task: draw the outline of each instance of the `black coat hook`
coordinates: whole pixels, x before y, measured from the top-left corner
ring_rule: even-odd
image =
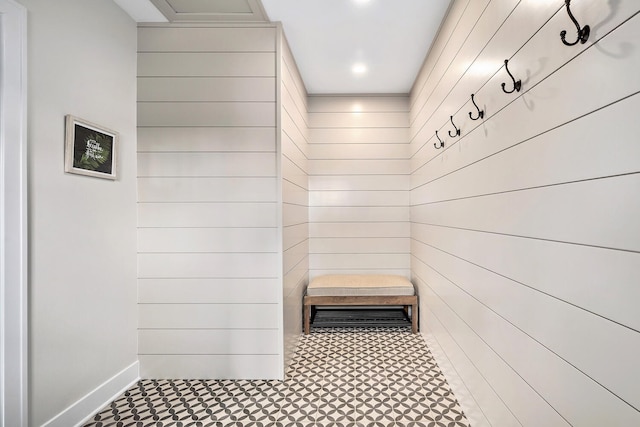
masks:
[[[444,146],[444,141],[441,140],[438,135],[438,131],[436,130],[435,134],[440,144],[439,146],[435,143],[434,142],[434,147],[437,149],[443,148]]]
[[[521,80],[516,81],[514,77],[511,73],[508,68],[508,59],[505,59],[504,64],[505,64],[505,68],[507,72],[511,78],[513,82],[514,87],[511,91],[507,91],[505,88],[506,83],[503,82],[501,85],[502,86],[502,90],[507,94],[512,93],[515,91],[519,92],[521,89]]]
[[[478,115],[475,119],[472,115],[472,111],[468,113],[471,120],[475,120],[482,119],[484,116],[484,110],[480,110],[478,106],[475,102],[474,98],[474,94],[471,94],[471,99],[478,112]]]
[[[453,116],[450,116],[450,118],[452,125],[453,125],[455,130],[453,134],[452,133],[451,131],[448,131],[450,137],[460,136],[461,130],[458,128],[456,126],[453,121]]]
[[[563,43],[568,46],[573,46],[579,42],[583,44],[588,40],[590,33],[590,28],[588,24],[581,28],[579,24],[573,15],[570,9],[570,0],[565,0],[566,7],[568,15],[575,25],[577,29],[578,38],[575,42],[571,43],[567,42],[565,38],[567,31],[565,30],[561,31],[560,36]]]

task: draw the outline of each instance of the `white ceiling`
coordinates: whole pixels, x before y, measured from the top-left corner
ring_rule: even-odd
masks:
[[[450,0],[262,0],[262,6],[258,0],[114,0],[138,22],[158,21],[158,11],[151,2],[158,4],[170,21],[216,21],[243,20],[255,22],[263,18],[265,11],[270,21],[281,21],[288,41],[309,94],[355,94],[408,93],[428,51],[450,4]],[[365,67],[366,71],[354,74],[353,69],[357,64]],[[143,16],[140,11],[149,7],[156,11]],[[163,6],[164,2],[172,7],[173,11]],[[214,13],[217,9],[215,5],[220,5],[220,13]],[[237,9],[238,13],[232,16],[229,12]]]
[[[287,38],[309,93],[316,94],[351,93],[408,93],[449,6],[450,0],[261,0],[271,21],[281,21]],[[368,70],[361,74],[353,74],[352,66],[362,63]]]

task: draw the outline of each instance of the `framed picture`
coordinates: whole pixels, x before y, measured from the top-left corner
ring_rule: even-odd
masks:
[[[65,172],[115,180],[117,176],[117,155],[118,133],[103,127],[68,114],[65,118],[66,125],[65,140]]]

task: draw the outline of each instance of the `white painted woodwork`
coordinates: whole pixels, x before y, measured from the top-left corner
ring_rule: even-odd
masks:
[[[389,238],[382,238],[370,237],[364,238],[342,237],[335,237],[331,238],[315,238],[310,241],[310,252],[317,254],[324,253],[330,254],[347,253],[356,253],[360,254],[367,253],[403,253],[408,254],[410,251],[410,243],[408,239],[399,237]]]
[[[484,427],[491,426],[487,418],[499,421],[495,425],[508,426],[516,426],[520,425],[480,373],[477,368],[451,336],[431,310],[427,308],[420,311],[420,328],[425,329],[427,324],[431,333],[423,335],[426,343],[446,378],[449,385],[457,390],[456,399],[466,408],[472,408],[464,414],[472,426],[480,426]],[[470,390],[482,390],[482,393],[472,394]],[[417,288],[421,289],[420,281],[415,278]],[[480,395],[481,399],[476,402],[476,395]],[[483,411],[488,411],[486,417]],[[471,383],[468,388],[466,383]],[[424,292],[420,294],[427,296]]]
[[[144,127],[183,126],[191,127],[210,126],[249,127],[255,126],[262,127],[273,125],[275,118],[275,102],[170,102],[138,102],[138,126]]]
[[[308,193],[307,189],[300,186],[287,180],[283,180],[282,183],[283,199],[283,203],[294,205],[303,206],[307,206],[308,202]]]
[[[139,138],[138,151],[138,206],[139,350],[142,376],[146,378],[281,378],[283,350],[278,346],[282,318],[281,240],[279,236],[279,194],[276,128],[277,105],[276,54],[277,27],[271,25],[226,27],[177,25],[143,25],[139,28],[138,113]]]
[[[232,355],[220,354],[210,354],[206,355],[140,355],[140,375],[144,378],[166,379],[185,378],[199,378],[203,377],[221,379],[243,379],[252,380],[257,378],[276,379],[281,378],[281,357],[277,355],[248,355],[236,354]]]
[[[197,278],[220,277],[242,278],[246,277],[257,278],[272,278],[278,276],[278,266],[276,253],[262,253],[256,252],[234,253],[229,252],[219,253],[189,253],[178,252],[174,253],[138,253],[138,274],[140,278]]]
[[[425,174],[420,173],[422,184],[416,182],[411,194],[427,203],[443,200],[441,188],[448,188],[445,193],[447,198],[463,198],[473,195],[499,193],[517,189],[539,187],[564,182],[578,181],[595,177],[605,177],[635,172],[634,159],[640,156],[640,147],[636,144],[629,144],[629,132],[634,134],[640,131],[640,124],[636,122],[627,123],[624,118],[624,111],[640,109],[640,97],[635,95],[614,104],[609,107],[579,118],[553,130],[530,138],[517,139],[517,143],[508,150],[497,153],[479,163],[470,164],[452,174],[448,174],[452,169],[437,163],[424,170]],[[604,139],[608,141],[608,147],[618,155],[603,158],[598,151]],[[530,167],[512,171],[506,165],[522,163],[526,162]],[[543,168],[548,172],[543,175],[535,172]],[[609,124],[605,127],[599,124],[604,122]],[[468,180],[476,175],[479,179]]]
[[[332,272],[345,274],[361,272],[394,273],[408,275],[409,257],[408,222],[409,218],[408,105],[409,99],[405,96],[310,96],[309,101],[310,142],[309,147],[309,259],[311,276]]]
[[[307,92],[284,34],[280,32],[279,55],[278,59],[281,78],[279,82],[280,156],[282,200],[282,252],[283,286],[282,290],[283,308],[283,340],[284,364],[286,369],[296,348],[302,325],[302,300],[308,283],[309,269],[308,227],[309,215],[308,137]]]
[[[161,128],[138,128],[138,153],[159,152],[194,152],[198,153],[215,152],[275,152],[275,130],[271,127],[200,127],[196,128],[190,127],[163,127]]]
[[[371,237],[410,237],[410,225],[408,221],[405,220],[397,222],[373,222],[369,221],[349,222],[313,222],[309,224],[309,238],[332,238],[326,236],[341,237],[366,238]]]
[[[168,354],[175,355],[184,354],[188,355],[211,354],[221,354],[230,353],[240,355],[279,354],[278,343],[279,329],[274,329],[269,331],[248,329],[236,330],[223,329],[219,330],[211,329],[144,329],[139,331],[138,339],[139,341],[140,355]]]
[[[306,172],[297,164],[293,161],[284,155],[282,155],[281,159],[281,163],[282,175],[287,178],[285,179],[289,182],[305,190],[308,190],[308,176]]]
[[[341,143],[354,144],[358,143],[369,144],[407,144],[409,136],[409,128],[397,128],[315,128],[309,135],[310,143]]]
[[[420,222],[476,230],[483,230],[497,233],[633,251],[640,252],[640,223],[634,220],[640,213],[640,199],[628,196],[640,192],[640,173],[621,176],[551,186],[456,200],[412,207],[413,218],[420,218]],[[482,212],[477,215],[469,215],[468,212]],[[496,223],[496,217],[504,219]],[[619,227],[621,223],[627,225],[623,228]]]
[[[273,153],[252,153],[184,152],[179,153],[171,152],[138,153],[138,177],[274,177],[276,173],[276,166],[273,160]]]
[[[323,176],[314,176],[309,182],[309,189],[317,191],[335,190],[336,191],[346,191],[350,190],[357,191],[380,191],[405,190],[409,187],[410,175],[325,175]]]
[[[439,359],[450,363],[457,376],[451,385],[469,419],[478,420],[474,425],[632,425],[640,423],[640,393],[635,358],[640,351],[640,317],[634,303],[639,297],[636,284],[640,279],[640,230],[637,225],[640,206],[632,195],[640,191],[636,112],[640,82],[635,71],[640,64],[638,4],[629,0],[614,5],[604,2],[575,1],[570,5],[577,20],[592,27],[589,42],[568,47],[560,42],[559,31],[567,29],[567,41],[575,40],[575,29],[562,2],[500,0],[489,2],[455,1],[411,92],[410,135],[411,275],[420,292],[421,330],[444,350]],[[504,94],[499,84],[512,84],[504,68],[504,59],[509,59],[509,70],[523,82],[521,93]],[[484,120],[471,121],[471,92],[485,112]],[[449,136],[451,114],[462,135],[458,138]],[[438,151],[433,145],[437,129],[446,146]],[[312,223],[310,235],[318,232]]]
[[[275,102],[275,94],[273,89],[275,84],[275,78],[269,77],[243,77],[239,78],[229,77],[199,77],[195,78],[177,77],[156,77],[146,78],[138,77],[138,102],[145,102],[179,101],[190,102]]]
[[[209,21],[220,22],[231,22],[262,21],[268,20],[263,7],[259,0],[230,1],[217,1],[213,2],[193,0],[151,0],[151,3],[171,22],[179,23],[190,22],[205,22]]]
[[[223,252],[240,253],[244,252],[265,253],[277,251],[277,228],[272,228],[145,228],[138,228],[138,253],[164,253]]]
[[[171,54],[177,52],[276,52],[275,26],[265,25],[225,27],[205,26],[181,26],[156,25],[148,24],[140,27],[138,33],[138,52],[153,53],[163,52]]]
[[[408,118],[406,112],[332,112],[321,112],[317,111],[309,114],[310,121],[309,128],[394,128],[398,127],[405,128],[408,126]]]
[[[535,240],[506,235],[418,224],[413,225],[413,237],[419,242],[427,242],[431,245],[490,271],[494,271],[522,286],[538,290],[545,295],[573,305],[602,318],[640,330],[640,317],[634,310],[636,297],[640,297],[640,289],[628,287],[628,283],[640,282],[640,257],[637,253],[561,243],[543,240]],[[488,250],[479,252],[472,249],[481,244]],[[621,300],[613,296],[626,293],[630,298]],[[574,259],[570,264],[565,261],[569,258]]]
[[[153,227],[193,227],[197,228],[218,227],[276,227],[278,222],[275,201],[273,202],[240,202],[236,203],[232,202],[167,203],[163,202],[138,203],[138,228]]]
[[[174,52],[170,55],[160,52],[138,52],[138,77],[275,77],[275,60],[273,52]]]
[[[331,269],[348,271],[353,269],[358,270],[364,269],[379,270],[391,269],[396,270],[409,268],[409,253],[385,253],[386,249],[380,253],[356,253],[344,254],[340,253],[328,254],[324,253],[316,254],[312,254],[314,268],[322,270]]]
[[[372,150],[370,146],[365,144],[351,144],[347,143],[333,144],[326,144],[316,143],[309,146],[309,152],[311,157],[315,159],[347,160],[352,159],[366,159],[370,160],[385,159],[407,159],[407,147],[402,144],[379,144],[375,146],[375,150]]]
[[[310,173],[312,176],[325,175],[396,175],[406,173],[409,163],[407,160],[399,160],[395,159],[385,160],[355,159],[346,160],[342,159],[334,160],[311,159],[310,162]],[[376,150],[374,145],[371,150]]]
[[[533,340],[536,345],[542,346],[563,361],[571,361],[571,367],[590,377],[598,383],[588,382],[585,387],[592,387],[594,395],[598,393],[610,393],[604,387],[610,390],[617,386],[619,397],[636,406],[638,399],[638,385],[634,377],[630,376],[627,368],[640,350],[640,335],[634,331],[575,307],[567,307],[566,302],[551,298],[535,290],[503,277],[496,277],[496,273],[486,270],[425,245],[414,241],[411,252],[417,257],[438,266],[438,272],[479,303],[490,308],[496,314]],[[546,315],[542,317],[538,313],[522,309],[528,304],[538,307]],[[598,336],[598,346],[593,347],[593,341],[584,337]],[[546,366],[542,365],[538,367],[541,376]],[[603,365],[602,360],[610,360],[611,364]]]
[[[409,192],[405,191],[359,191],[339,190],[337,191],[327,190],[321,191],[313,191],[309,198],[309,205],[313,207],[318,206],[399,206],[405,207],[409,202]]]
[[[276,178],[248,177],[217,178],[207,177],[180,177],[176,178],[169,176],[167,177],[155,177],[151,178],[143,177],[138,178],[138,202],[194,202],[274,202],[276,195]]]
[[[278,304],[252,304],[248,303],[228,304],[183,304],[174,303],[170,304],[139,304],[139,330],[152,329],[225,329],[229,330],[238,329],[277,329],[279,321]],[[183,351],[190,351],[186,347]]]
[[[355,98],[350,96],[328,96],[316,95],[308,98],[308,110],[310,113],[331,111],[336,112],[347,112],[351,113],[372,112],[407,112],[409,109],[409,98],[400,96],[375,96],[359,97]]]
[[[348,268],[340,268],[342,267],[327,269],[322,269],[318,268],[313,271],[314,276],[327,275],[353,274],[356,275],[377,275],[381,274],[388,275],[392,275],[407,276],[407,272],[408,268],[388,268],[390,267],[380,268],[375,266],[364,268],[354,268],[351,266]]]
[[[29,314],[28,269],[28,204],[27,171],[28,159],[27,146],[28,104],[27,85],[27,8],[12,0],[1,0],[0,5],[0,101],[0,303],[0,427],[27,425],[29,416],[28,371]]]
[[[254,278],[154,278],[140,278],[138,282],[138,303],[165,303],[169,300],[173,303],[194,304],[199,303],[236,304],[247,303],[252,304],[267,303],[276,304],[279,300],[280,282],[276,279]]]
[[[283,230],[283,249],[286,250],[294,246],[307,239],[309,234],[309,227],[308,223],[299,224],[290,226]]]
[[[309,211],[308,206],[299,205],[293,204],[288,204],[287,209],[283,209],[282,216],[282,223],[284,227],[301,224],[308,223],[309,219]]]
[[[409,220],[409,211],[405,206],[391,207],[373,207],[375,206],[361,207],[315,207],[310,211],[309,218],[311,222],[367,222],[401,222]]]
[[[635,355],[640,352],[640,318],[633,304],[638,298],[640,240],[638,191],[640,166],[634,113],[638,108],[640,52],[640,20],[635,2],[574,2],[571,9],[579,20],[592,26],[590,42],[570,47],[561,44],[558,33],[565,28],[571,41],[574,31],[562,1],[455,0],[409,96],[308,96],[281,28],[142,27],[139,33],[139,265],[140,339],[142,374],[160,378],[181,375],[247,378],[280,377],[300,334],[301,299],[309,279],[321,274],[410,274],[421,296],[421,330],[442,349],[436,356],[453,376],[452,386],[473,425],[634,425],[640,423]],[[502,62],[508,57],[510,69],[524,84],[521,93],[503,94],[499,84],[509,82]],[[471,121],[471,92],[485,112],[484,120]],[[443,150],[433,148],[436,129],[445,142]],[[462,135],[449,137],[451,115]]]

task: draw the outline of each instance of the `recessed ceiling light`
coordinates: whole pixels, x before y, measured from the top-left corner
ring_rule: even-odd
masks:
[[[358,63],[353,65],[352,70],[353,73],[359,75],[363,74],[367,72],[367,66],[361,63]]]

